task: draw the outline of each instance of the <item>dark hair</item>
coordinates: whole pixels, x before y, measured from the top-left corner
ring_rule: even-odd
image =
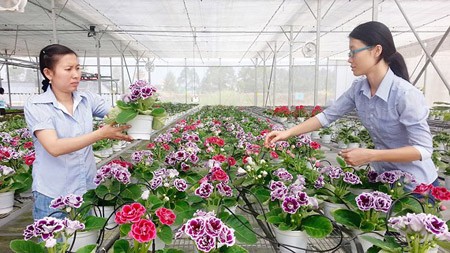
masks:
[[[52,70],[59,59],[61,55],[62,56],[69,54],[73,54],[77,56],[77,55],[74,51],[67,47],[59,44],[53,44],[47,46],[40,51],[39,57],[40,71],[44,78],[42,82],[42,90],[45,92],[50,84],[50,80],[46,77],[44,73],[44,69],[47,68]]]
[[[409,81],[409,76],[407,68],[404,59],[401,54],[397,52],[393,39],[392,34],[388,27],[382,23],[375,21],[372,21],[358,25],[349,35],[349,37],[360,40],[368,46],[372,46],[381,45],[382,49],[381,58],[385,60],[385,61],[396,75],[408,81]]]
[[[4,94],[4,88],[0,87],[0,94]]]

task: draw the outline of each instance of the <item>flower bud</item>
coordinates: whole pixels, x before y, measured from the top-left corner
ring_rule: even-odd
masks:
[[[267,162],[263,159],[261,159],[260,162],[260,164],[265,164]]]

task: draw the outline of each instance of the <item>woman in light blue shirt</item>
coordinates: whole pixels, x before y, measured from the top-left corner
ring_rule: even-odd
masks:
[[[341,150],[340,154],[349,165],[357,166],[369,163],[379,172],[390,170],[400,170],[411,173],[415,178],[418,184],[422,183],[429,184],[434,183],[437,179],[437,171],[431,159],[431,155],[433,150],[431,133],[426,120],[429,112],[425,99],[422,93],[410,83],[407,68],[403,58],[396,50],[390,30],[382,23],[371,21],[358,26],[349,34],[349,61],[354,76],[363,76],[353,82],[352,86],[331,106],[319,114],[296,126],[284,131],[273,131],[266,136],[265,145],[297,135],[313,131],[326,126],[346,114],[356,109],[358,115],[363,125],[367,128],[375,146],[375,149],[358,148]]]
[[[109,107],[99,95],[88,92],[77,91],[81,76],[81,72],[76,53],[72,50],[62,45],[55,44],[48,46],[41,50],[39,58],[40,64],[40,70],[44,78],[43,87],[44,93],[30,97],[23,108],[28,127],[33,134],[33,138],[36,154],[32,173],[34,202],[33,215],[36,220],[49,215],[56,210],[49,208],[50,202],[53,198],[71,193],[82,195],[89,189],[95,188],[93,181],[96,171],[96,167],[91,144],[99,140],[108,138],[131,141],[130,137],[121,132],[129,127],[127,126],[116,127],[107,125],[93,132],[93,116],[102,117],[108,113]]]

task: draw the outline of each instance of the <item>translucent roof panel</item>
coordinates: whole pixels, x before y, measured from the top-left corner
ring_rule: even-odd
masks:
[[[317,15],[318,9],[317,0],[137,0],[79,0],[75,1],[55,0],[55,12],[58,17],[55,23],[58,42],[74,49],[81,55],[96,56],[99,44],[99,54],[104,57],[125,55],[140,58],[151,58],[162,64],[179,63],[181,58],[194,59],[196,64],[216,64],[223,61],[238,64],[257,58],[271,59],[276,48],[278,58],[286,60],[289,53],[289,40],[291,28],[293,39],[293,56],[296,60],[305,58],[302,48],[308,42],[316,42]],[[3,53],[35,57],[41,48],[53,42],[52,1],[29,0],[24,13],[8,12],[0,12],[1,33],[0,40],[0,49]],[[321,58],[345,59],[348,48],[348,34],[357,25],[372,19],[372,1],[352,0],[321,0],[320,10],[322,18],[320,27],[321,33],[319,54]],[[450,25],[450,0],[397,0],[422,40],[437,38],[443,35]],[[388,25],[394,34],[397,47],[406,46],[418,42],[395,1],[391,0],[380,1],[377,8],[378,20]],[[90,26],[95,26],[96,37],[87,37]]]

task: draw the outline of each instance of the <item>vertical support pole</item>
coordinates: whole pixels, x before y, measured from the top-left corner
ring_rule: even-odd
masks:
[[[52,19],[53,35],[53,42],[54,44],[58,44],[58,42],[56,30],[56,15],[55,4],[55,0],[52,0],[51,3],[52,10],[52,14],[51,19]]]
[[[372,21],[378,21],[378,12],[379,0],[372,0]]]
[[[36,71],[37,75],[37,92],[38,94],[42,93],[39,91],[41,90],[40,87],[41,82],[40,81],[40,74],[39,74],[40,72],[38,67]],[[37,56],[36,58],[36,62],[39,62],[39,60]]]
[[[254,96],[254,106],[256,107],[258,103],[258,88],[257,90],[258,84],[258,73],[257,75],[258,69],[258,58],[255,58],[255,79]]]
[[[110,67],[110,84],[111,100],[112,106],[114,106],[114,98],[115,94],[113,84],[113,80],[112,63],[112,57],[109,57]]]
[[[185,58],[185,102],[187,105],[188,101],[187,94],[188,78],[187,80],[188,76],[187,71],[188,71],[187,64],[187,58]]]
[[[267,100],[266,101],[267,91],[267,80],[266,63],[266,59],[265,52],[263,52],[263,101],[262,105],[265,106],[265,104],[264,104]]]
[[[318,96],[319,76],[319,71],[320,51],[320,36],[321,16],[321,0],[317,0],[317,4],[316,33],[316,49],[315,70],[315,75],[314,96],[314,105],[318,105]]]
[[[288,94],[288,106],[290,109],[293,104],[293,70],[294,72],[293,65],[293,52],[292,54],[293,48],[294,39],[293,36],[293,27],[291,24],[290,28],[289,45],[289,75]]]
[[[274,63],[273,70],[273,76],[272,80],[273,86],[272,84],[273,88],[272,97],[273,97],[272,102],[273,100],[273,107],[275,107],[276,103],[275,104],[276,93],[275,95],[276,87],[276,82],[277,58],[276,60],[277,54],[277,44],[275,41],[274,52],[274,56],[273,65]]]
[[[6,63],[6,73],[8,92],[9,104],[11,108],[12,106],[12,102],[11,91],[10,80],[9,65],[10,64]],[[5,54],[7,57],[8,53],[7,55],[7,50],[5,50]],[[4,61],[8,61],[7,59]]]
[[[101,82],[102,82],[101,78],[100,55],[100,39],[96,38],[96,48],[97,62],[97,66],[98,80],[97,78],[98,86],[98,92],[101,97],[102,95],[101,86]]]

